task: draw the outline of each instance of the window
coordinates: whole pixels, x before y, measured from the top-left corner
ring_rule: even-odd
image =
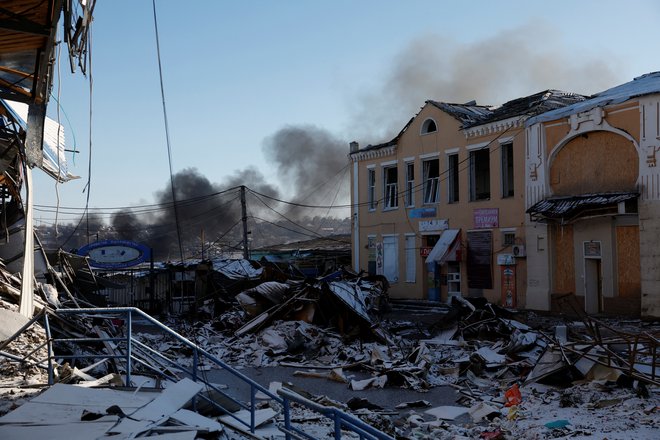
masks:
[[[470,201],[482,200],[486,200],[490,199],[490,163],[489,165],[490,153],[488,148],[470,151],[469,155],[469,171],[470,193]]]
[[[397,169],[396,165],[392,167],[387,167],[383,168],[384,182],[384,209],[392,209],[398,207],[398,190]]]
[[[405,207],[413,207],[415,203],[414,202],[414,163],[410,162],[406,164],[406,179],[405,202]]]
[[[437,126],[434,120],[432,119],[426,119],[422,125],[421,132],[421,134],[426,134],[430,133],[438,131],[437,130]]]
[[[375,173],[375,169],[367,169],[368,173],[367,177],[368,183],[367,182],[368,200],[368,206],[369,210],[375,210],[376,205],[375,194],[375,180],[376,182]]]
[[[514,174],[513,151],[513,144],[511,143],[501,144],[501,171],[502,193],[503,198],[514,196]]]
[[[503,246],[507,247],[515,244],[515,239],[516,237],[515,232],[510,231],[506,231],[504,232],[503,233]]]
[[[448,162],[448,174],[447,178],[448,192],[448,203],[455,203],[459,201],[459,182],[458,178],[459,166],[458,154],[451,154],[447,156]]]
[[[415,235],[405,235],[405,249],[406,271],[406,282],[412,283],[416,282],[416,266],[417,254],[415,245],[416,241]]]
[[[427,204],[438,203],[439,183],[439,159],[429,160],[423,161],[424,187],[424,203]]]

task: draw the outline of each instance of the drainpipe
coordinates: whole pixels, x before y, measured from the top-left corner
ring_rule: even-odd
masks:
[[[360,272],[360,238],[359,215],[359,170],[357,157],[353,161],[353,179],[352,183],[353,189],[352,205],[353,213],[353,254],[353,268],[355,272]],[[356,153],[359,149],[359,143],[354,141],[349,144],[351,154]]]

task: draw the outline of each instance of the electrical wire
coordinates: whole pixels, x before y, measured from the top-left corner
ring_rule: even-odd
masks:
[[[155,0],[152,0],[154,24],[159,74],[161,95],[166,138],[171,188],[176,227],[177,237],[181,261],[182,266],[185,267],[185,261],[183,249],[181,229],[180,227],[179,214],[176,201],[176,193],[174,183],[174,175],[172,163],[172,154],[166,105],[162,67],[158,28],[158,24]],[[183,299],[183,288],[182,286],[181,299]],[[182,307],[182,300],[179,306]]]

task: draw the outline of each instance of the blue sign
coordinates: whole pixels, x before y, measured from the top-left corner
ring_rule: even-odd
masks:
[[[131,267],[141,263],[149,259],[151,255],[150,248],[142,244],[126,240],[105,240],[92,243],[79,249],[78,255],[89,257],[89,264],[93,267],[111,269],[118,269]]]
[[[427,207],[429,208],[425,208],[411,209],[409,212],[409,218],[431,218],[436,217],[436,208],[434,207]]]

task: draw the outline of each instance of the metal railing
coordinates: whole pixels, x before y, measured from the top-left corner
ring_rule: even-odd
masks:
[[[316,439],[291,423],[291,402],[304,406],[330,419],[334,425],[334,439],[341,439],[342,429],[357,433],[360,439],[372,440],[394,440],[393,438],[357,418],[338,409],[324,406],[307,399],[287,389],[278,390],[277,395],[208,352],[201,347],[137,308],[129,307],[113,308],[58,309],[55,313],[59,315],[80,315],[100,319],[124,319],[125,335],[118,337],[80,338],[52,338],[47,314],[43,315],[48,341],[48,357],[49,383],[53,384],[53,359],[107,358],[123,361],[127,386],[131,386],[131,377],[134,365],[137,364],[170,380],[176,379],[142,359],[138,354],[157,359],[186,374],[193,380],[201,382],[236,405],[250,412],[250,419],[249,423],[233,414],[233,412],[214,400],[211,395],[207,396],[201,392],[196,396],[225,413],[254,433],[256,428],[255,417],[257,392],[261,392],[283,407],[284,425],[279,427],[288,440],[294,437],[313,440]],[[158,329],[192,350],[192,368],[187,368],[134,338],[133,326],[136,317]],[[199,374],[200,361],[207,361],[231,374],[250,388],[249,405],[231,396],[207,380],[204,374]],[[118,354],[91,354],[55,355],[51,349],[55,342],[84,343],[123,344],[123,349],[117,348]]]

